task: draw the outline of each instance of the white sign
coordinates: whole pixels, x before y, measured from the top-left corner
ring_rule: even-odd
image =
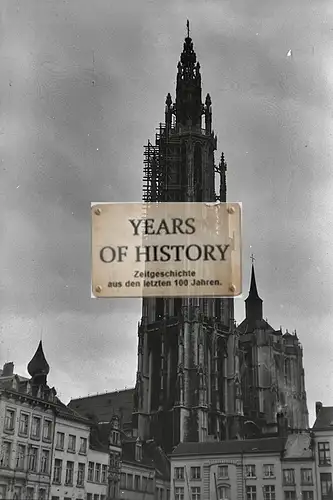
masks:
[[[103,203],[92,205],[92,297],[228,297],[241,295],[241,205],[237,203]]]

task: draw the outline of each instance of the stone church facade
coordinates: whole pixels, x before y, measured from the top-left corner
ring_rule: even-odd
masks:
[[[144,440],[153,439],[169,453],[179,442],[221,440],[273,433],[277,431],[277,414],[282,413],[289,418],[289,426],[294,429],[303,429],[308,427],[302,351],[297,337],[274,330],[262,317],[262,301],[257,293],[253,268],[249,296],[246,302],[246,319],[235,328],[233,298],[202,298],[144,298],[142,306],[142,316],[138,330],[138,363],[134,398],[133,433]],[[201,74],[191,38],[188,31],[178,65],[175,102],[167,95],[165,106],[165,123],[159,125],[154,144],[149,142],[145,149],[144,172],[144,201],[161,202],[226,202],[226,163],[222,152],[220,164],[215,166],[214,152],[217,148],[217,140],[212,127],[212,102],[209,94],[202,100]],[[216,174],[220,181],[219,191],[215,190]]]

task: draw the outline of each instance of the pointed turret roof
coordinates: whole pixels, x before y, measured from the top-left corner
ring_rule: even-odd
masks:
[[[42,342],[41,340],[36,351],[33,357],[29,363],[27,369],[31,377],[33,377],[37,375],[48,375],[50,369],[49,365],[46,360],[43,349]]]
[[[259,295],[258,293],[255,275],[254,265],[252,264],[251,278],[250,285],[249,294],[247,299],[246,300],[246,301],[253,300],[258,300],[262,302],[262,300]]]

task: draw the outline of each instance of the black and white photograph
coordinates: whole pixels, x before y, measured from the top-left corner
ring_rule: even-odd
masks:
[[[136,0],[0,0],[0,500],[332,500],[333,448],[333,167],[333,3],[328,0]],[[125,247],[118,246],[119,273],[115,274],[115,234],[122,235],[129,221],[135,231],[144,226],[173,246],[168,219],[131,219],[121,204],[142,204],[143,209],[164,204],[166,214],[173,203],[185,208],[172,219],[173,231],[185,236],[196,230],[190,203],[221,207],[229,221],[240,210],[237,232],[209,235],[193,241],[204,260],[185,272],[178,253],[161,267],[141,266],[125,273]],[[101,222],[108,203],[119,208],[101,248],[94,243],[94,223]],[[124,291],[140,275],[145,286],[158,287],[156,294]],[[92,264],[93,255],[102,256],[97,283]]]

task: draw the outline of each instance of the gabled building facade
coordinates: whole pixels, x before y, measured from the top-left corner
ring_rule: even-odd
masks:
[[[320,402],[316,402],[316,420],[312,429],[314,441],[314,445],[316,465],[316,475],[318,500],[333,500],[333,488],[332,484],[333,468],[333,407],[326,407]]]
[[[168,458],[160,447],[152,440],[144,441],[133,435],[131,423],[133,394],[133,388],[125,391],[120,391],[77,399],[70,401],[69,407],[83,416],[88,417],[95,422],[93,434],[95,443],[105,446],[109,442],[110,461],[109,468],[109,498],[127,500],[166,500],[170,498],[170,463]]]
[[[203,500],[316,500],[315,464],[310,432],[278,437],[208,443],[182,443],[176,448],[171,456],[171,496],[176,500],[192,500],[193,498]]]
[[[48,367],[40,344],[35,355],[27,367],[32,379],[17,376],[13,373],[14,367],[13,363],[6,363],[0,378],[0,437],[1,441],[0,456],[0,498],[6,499],[21,499],[32,500],[38,497],[39,500],[47,500],[50,494],[51,476],[51,469],[57,402],[55,389],[43,386],[42,383],[48,372]]]

